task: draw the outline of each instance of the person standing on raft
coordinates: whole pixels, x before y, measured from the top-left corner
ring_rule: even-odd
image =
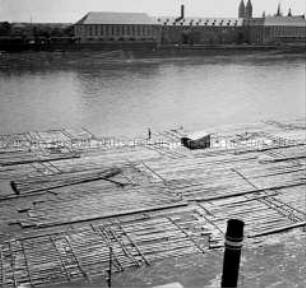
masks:
[[[152,133],[150,128],[148,128],[148,140],[150,140],[152,136]]]

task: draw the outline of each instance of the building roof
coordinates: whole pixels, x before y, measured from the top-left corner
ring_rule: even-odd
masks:
[[[135,25],[149,25],[156,24],[156,23],[153,18],[144,13],[129,13],[107,12],[89,12],[89,13],[85,15],[82,19],[77,22],[76,24],[81,24],[85,25],[94,24],[98,25],[101,24],[111,24],[126,25],[130,24]]]
[[[247,19],[245,23],[250,25],[253,26],[263,26],[264,24],[265,18],[263,17],[259,17],[261,18],[257,18]]]
[[[278,26],[283,26],[306,27],[305,16],[268,16],[264,18],[254,18],[247,20],[240,18],[212,18],[190,17],[186,17],[180,20],[176,17],[151,17],[144,13],[129,13],[107,12],[90,12],[75,24],[91,25],[89,24],[97,25],[101,24],[126,25],[156,25],[179,26],[205,26],[228,27],[233,27],[242,26],[247,23],[251,25]]]
[[[224,26],[222,27],[231,26],[242,26],[243,24],[244,19],[242,18],[209,18],[191,17],[187,17],[181,20],[177,21],[175,20],[178,18],[172,17],[158,17],[160,18],[156,18],[157,24],[163,25],[176,26]]]
[[[189,137],[189,139],[194,141],[199,140],[200,140],[207,137],[208,136],[212,134],[210,133],[209,133],[206,131],[198,131],[193,133],[192,133],[187,136],[188,139]]]
[[[306,22],[305,17],[301,16],[290,16],[292,17],[284,16],[268,16],[264,18],[264,26],[287,26],[302,27],[306,27]]]

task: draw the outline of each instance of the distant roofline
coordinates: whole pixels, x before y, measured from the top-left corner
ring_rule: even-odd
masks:
[[[108,20],[110,25],[114,25],[117,23],[111,23],[113,22],[112,15],[114,19],[115,17],[114,21],[116,21],[116,18],[121,19],[120,18],[124,19],[124,16],[129,16],[129,19],[133,19],[134,16],[136,19],[136,23],[132,23],[134,21],[131,21],[131,25],[132,24],[137,24],[138,21],[139,23],[140,24],[145,25],[154,24],[154,18],[148,15],[147,13],[143,12],[122,12],[100,11],[89,11],[79,20],[74,24],[76,25],[80,24],[85,25],[91,25],[100,24],[98,20],[102,20],[101,22],[103,22],[103,16]],[[120,19],[118,23],[120,25],[125,24],[129,24],[127,23],[121,23]],[[96,21],[98,23],[90,23],[94,18],[94,22]],[[102,23],[106,25],[109,23]],[[89,23],[86,23],[87,20]],[[146,23],[146,19],[148,23]],[[144,23],[140,23],[143,21]]]
[[[303,14],[299,14],[301,15],[294,15],[290,16],[286,15],[278,15],[280,16],[276,15],[267,15],[263,18],[300,18],[305,19],[305,15]]]
[[[133,14],[146,15],[150,17],[151,17],[153,16],[149,16],[149,14],[145,12],[122,12],[114,11],[116,12],[110,11],[88,11],[86,15],[91,14],[89,13],[103,14],[101,13],[105,14],[103,13],[108,14],[106,13],[113,14]]]
[[[89,11],[79,20],[75,24],[91,25],[91,23],[81,23],[86,21],[86,19],[92,15],[101,15],[101,16],[109,14],[110,15],[116,15],[121,16],[128,15],[143,16],[147,17],[152,20],[152,23],[144,23],[149,25],[163,25],[162,22],[168,19],[167,21],[170,25],[176,23],[181,23],[185,21],[194,21],[195,23],[199,21],[212,21],[214,20],[218,22],[223,21],[237,21],[239,26],[253,19],[259,21],[260,19],[264,20],[271,19],[292,19],[292,21],[305,19],[305,14],[297,15],[291,15],[293,16],[283,15],[279,16],[273,15],[268,15],[260,17],[252,17],[251,19],[247,19],[243,17],[213,17],[193,16],[185,17],[177,21],[177,16],[152,16],[145,12],[122,12],[114,11],[116,12],[108,11]],[[111,23],[109,24],[115,25],[115,23]],[[122,25],[119,22],[118,25]],[[160,19],[161,21],[157,21]]]

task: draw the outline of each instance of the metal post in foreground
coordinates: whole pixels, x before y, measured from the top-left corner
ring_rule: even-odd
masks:
[[[243,232],[244,222],[240,220],[236,219],[230,219],[228,222],[227,231],[225,237],[225,248],[223,266],[223,270],[221,288],[236,288],[238,283],[239,268],[243,238]]]

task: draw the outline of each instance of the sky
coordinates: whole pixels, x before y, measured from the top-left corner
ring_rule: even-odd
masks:
[[[15,22],[60,22],[73,23],[77,21],[89,11],[103,11],[126,12],[144,12],[152,16],[175,16],[179,14],[181,4],[185,4],[186,17],[237,17],[238,6],[241,0],[0,0],[0,22],[4,21]],[[305,14],[305,0],[252,0],[253,6],[254,16],[260,16],[264,10],[267,15],[275,13],[279,2],[281,3],[282,11],[286,14],[290,6],[294,14]]]

